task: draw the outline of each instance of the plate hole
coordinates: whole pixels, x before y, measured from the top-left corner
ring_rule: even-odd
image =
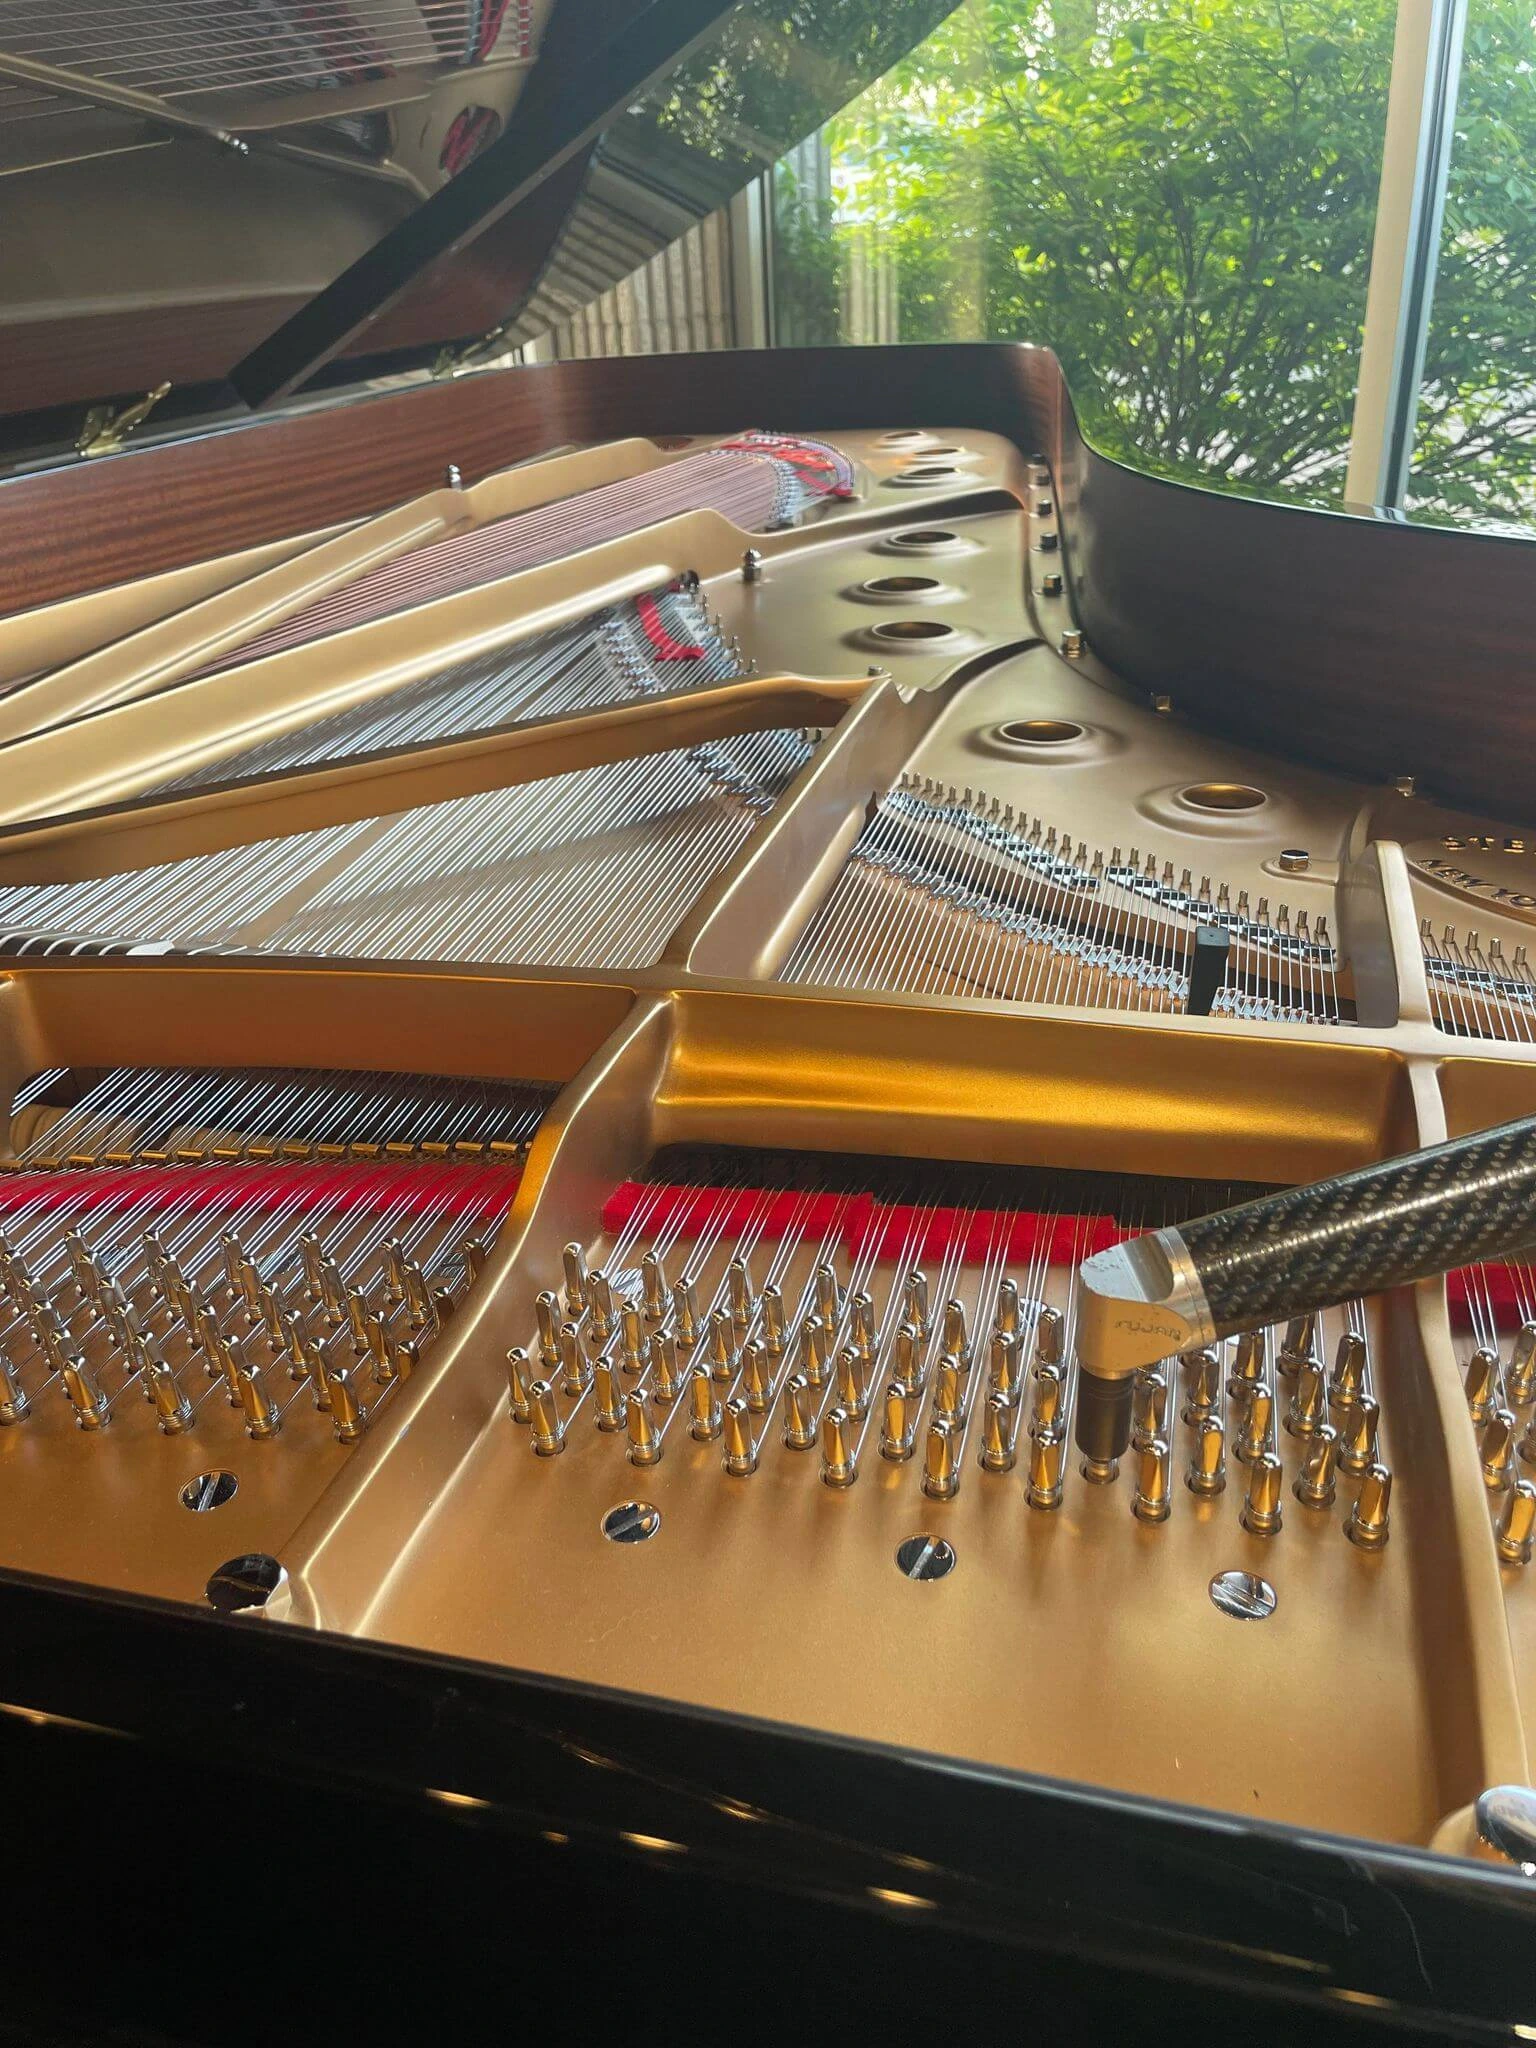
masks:
[[[909,1579],[925,1582],[944,1578],[954,1569],[957,1555],[949,1542],[932,1534],[920,1533],[909,1537],[898,1546],[895,1556],[898,1569]]]
[[[934,641],[954,636],[955,630],[952,626],[938,621],[920,620],[897,620],[882,622],[871,629],[872,634],[879,639],[903,642]]]
[[[1258,1574],[1234,1569],[1217,1574],[1210,1582],[1209,1593],[1214,1606],[1231,1618],[1265,1620],[1274,1613],[1277,1603],[1277,1595],[1273,1586]]]
[[[183,1506],[190,1511],[198,1513],[209,1512],[222,1506],[235,1496],[238,1486],[237,1475],[223,1469],[202,1472],[181,1488],[179,1497]]]
[[[1065,744],[1083,737],[1085,728],[1077,722],[1064,719],[1039,718],[1035,719],[1010,721],[998,728],[999,738],[1014,744],[1032,746],[1049,746]]]
[[[885,576],[867,580],[862,587],[865,592],[878,595],[892,595],[911,594],[936,591],[943,587],[938,579],[920,575],[910,574]]]
[[[953,464],[938,462],[925,462],[910,466],[896,473],[897,480],[904,482],[926,482],[955,477],[960,473]]]
[[[889,543],[892,547],[924,550],[948,547],[957,544],[960,537],[951,531],[940,529],[912,529],[893,535]]]
[[[1237,783],[1208,782],[1187,786],[1180,793],[1181,800],[1193,808],[1209,812],[1243,812],[1260,808],[1267,800],[1264,792],[1254,787]]]
[[[907,443],[926,439],[926,430],[913,428],[892,430],[879,437],[881,445],[891,445]]]
[[[662,1519],[660,1509],[648,1502],[626,1501],[611,1508],[602,1516],[600,1526],[603,1534],[608,1540],[623,1544],[633,1544],[647,1541],[659,1531]]]
[[[276,1558],[264,1553],[250,1553],[227,1560],[207,1581],[206,1596],[210,1604],[220,1612],[230,1613],[263,1606],[286,1580],[287,1574]]]

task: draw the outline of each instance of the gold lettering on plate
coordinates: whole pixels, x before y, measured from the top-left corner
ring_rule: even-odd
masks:
[[[1521,910],[1536,910],[1536,894],[1510,888],[1486,877],[1433,856],[1417,853],[1411,857],[1413,865],[1426,874],[1468,893]]]

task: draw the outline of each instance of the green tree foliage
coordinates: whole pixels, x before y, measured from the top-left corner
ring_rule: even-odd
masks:
[[[1395,11],[1390,0],[970,0],[838,118],[830,130],[838,236],[876,232],[896,262],[901,340],[1000,337],[1048,341],[1065,360],[1088,431],[1109,451],[1180,477],[1337,504],[1351,421],[1376,204]],[[1474,0],[1453,187],[1426,381],[1421,454],[1424,493],[1443,508],[1536,510],[1536,463],[1526,438],[1536,413],[1536,98],[1529,0]],[[804,253],[812,202],[802,194],[786,212]],[[833,299],[822,276],[807,299],[828,309]]]

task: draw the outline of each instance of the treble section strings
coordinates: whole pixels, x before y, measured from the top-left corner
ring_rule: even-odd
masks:
[[[695,587],[681,585],[607,608],[569,627],[527,639],[403,686],[384,697],[340,712],[158,785],[145,793],[162,795],[354,759],[393,749],[463,738],[518,722],[547,718],[749,675],[753,665],[735,640],[728,637]]]
[[[597,487],[429,544],[378,567],[214,661],[204,673],[230,668],[614,540],[689,511],[712,508],[746,531],[765,531],[791,523],[818,497],[849,493],[852,472],[845,457],[825,444],[744,434],[733,443],[705,449],[641,475]]]
[[[1183,1011],[1188,1004],[1191,956],[1197,929],[1214,927],[1228,940],[1222,980],[1212,1003],[1213,1014],[1286,1021],[1338,1022],[1337,962],[1322,918],[1314,931],[1302,911],[1294,929],[1283,904],[1272,921],[1264,898],[1252,912],[1245,891],[1233,905],[1227,890],[1139,854],[1089,852],[1086,844],[970,790],[961,795],[910,776],[882,799],[852,850],[838,881],[792,952],[780,979],[823,986],[876,988],[902,993],[966,995],[1013,1003],[1057,1003],[1136,1011]]]
[[[233,949],[329,956],[623,968],[651,964],[701,892],[813,755],[820,735],[803,729],[735,735],[694,748],[612,763],[523,785],[89,881],[0,889],[0,950],[13,955],[77,949]]]
[[[1421,922],[1421,942],[1435,1019],[1440,1028],[1455,1035],[1527,1043],[1536,1042],[1536,980],[1523,945],[1508,959],[1497,936],[1482,945],[1476,932],[1468,932],[1464,940],[1448,925],[1437,940],[1428,918]]]

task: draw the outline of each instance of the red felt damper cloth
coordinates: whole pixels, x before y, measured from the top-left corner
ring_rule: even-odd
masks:
[[[1459,1270],[1447,1275],[1448,1302],[1453,1323],[1460,1327],[1470,1327],[1474,1302],[1480,1308],[1486,1303],[1502,1323],[1507,1318],[1519,1319],[1536,1290],[1531,1287],[1529,1269],[1489,1263],[1479,1268]],[[1517,1290],[1517,1276],[1521,1284]]]
[[[296,1201],[319,1210],[387,1210],[407,1216],[432,1212],[461,1221],[503,1217],[521,1180],[521,1169],[501,1166],[343,1163],[333,1166],[300,1162],[292,1165],[211,1165],[68,1170],[0,1176],[0,1229],[23,1209],[40,1212],[70,1209],[76,1217],[144,1205],[141,1229],[153,1228],[155,1213],[183,1207],[273,1211]]]

